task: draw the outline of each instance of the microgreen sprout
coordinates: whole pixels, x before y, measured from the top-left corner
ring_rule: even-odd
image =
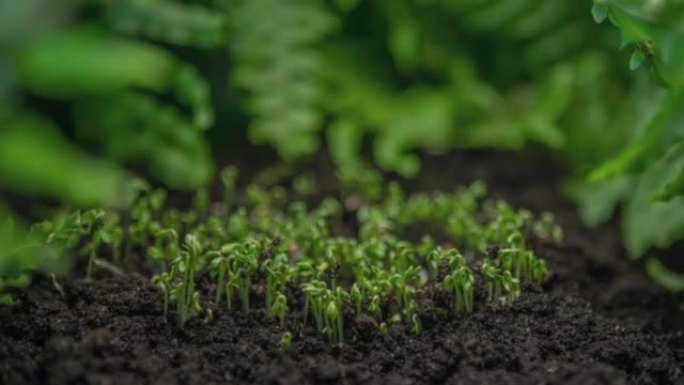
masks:
[[[159,262],[162,271],[166,271],[168,262],[173,260],[178,257],[179,250],[178,241],[178,235],[176,231],[172,229],[161,229],[154,234],[154,245],[149,247],[147,251],[149,257]]]
[[[84,227],[84,233],[90,236],[86,244],[82,250],[84,254],[88,255],[88,262],[87,266],[86,279],[90,280],[92,275],[92,271],[99,247],[104,243],[113,245],[114,254],[114,258],[117,259],[117,251],[123,235],[122,231],[119,227],[116,219],[113,214],[109,214],[101,210],[91,210],[84,213],[81,218],[81,222]]]
[[[243,313],[260,306],[284,328],[287,315],[301,314],[301,325],[314,328],[332,342],[343,342],[345,335],[345,314],[369,315],[379,323],[379,333],[386,333],[388,325],[401,323],[414,333],[420,333],[424,327],[419,312],[425,294],[436,288],[449,294],[452,301],[448,307],[436,309],[439,317],[471,312],[476,308],[475,289],[480,282],[487,289],[487,302],[508,305],[521,295],[521,282],[540,284],[548,273],[546,264],[528,245],[533,239],[558,240],[561,233],[549,214],[537,218],[529,211],[515,208],[504,202],[485,199],[486,188],[480,182],[451,192],[406,195],[395,183],[384,185],[366,174],[368,185],[356,184],[348,192],[357,195],[344,212],[341,202],[333,198],[322,199],[317,206],[310,207],[310,202],[291,201],[283,187],[251,185],[246,188],[246,206],[214,211],[206,190],[199,191],[193,207],[188,211],[166,207],[166,193],[159,189],[139,198],[128,215],[122,216],[123,228],[114,212],[96,210],[65,215],[34,227],[47,241],[70,248],[80,247],[89,257],[88,277],[103,244],[110,244],[117,250],[122,243],[129,252],[141,250],[160,267],[151,282],[162,291],[164,320],[174,311],[181,326],[191,317],[202,315],[205,322],[212,322],[214,311],[202,307],[207,294],[213,297],[212,309],[225,309],[231,315],[239,300]],[[235,203],[235,169],[227,168],[221,174],[225,208]],[[356,215],[356,235],[345,227],[343,213]],[[307,195],[311,186],[308,177],[297,179],[299,196]],[[198,276],[208,274],[210,285],[197,285]],[[431,234],[405,237],[421,228],[429,229]],[[281,346],[291,343],[291,334],[283,333]],[[303,295],[303,301],[291,296]]]
[[[490,303],[495,300],[499,300],[503,304],[509,304],[520,296],[520,287],[519,280],[513,277],[510,271],[506,270],[502,271],[489,259],[485,259],[482,264],[482,273],[488,293],[487,298]]]
[[[421,333],[423,329],[422,324],[420,318],[417,314],[414,313],[411,317],[411,331],[415,334],[419,334]]]
[[[284,326],[285,316],[288,310],[287,299],[285,295],[281,293],[278,293],[270,308],[270,313],[274,316],[279,320],[281,327]]]
[[[280,346],[283,348],[285,348],[289,347],[292,343],[292,333],[288,331],[287,331],[282,334],[280,342]]]
[[[454,310],[456,313],[465,311],[470,312],[473,308],[474,287],[475,279],[473,273],[458,250],[452,249],[445,253],[444,260],[448,266],[449,272],[441,282],[441,286],[449,290],[453,293],[454,301]]]

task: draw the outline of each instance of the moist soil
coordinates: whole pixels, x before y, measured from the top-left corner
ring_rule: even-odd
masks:
[[[331,344],[309,327],[298,327],[294,319],[289,319],[284,330],[260,310],[231,313],[216,311],[214,321],[191,320],[182,327],[162,319],[162,295],[152,286],[144,268],[128,264],[122,267],[123,275],[100,269],[92,282],[84,281],[82,271],[55,280],[39,276],[29,290],[16,293],[14,306],[0,308],[0,384],[8,384],[342,384],[684,384],[684,318],[680,309],[684,299],[667,293],[649,281],[640,265],[625,258],[616,222],[595,230],[582,227],[572,205],[560,197],[555,189],[562,174],[547,159],[491,152],[461,151],[447,155],[423,157],[424,172],[416,179],[402,182],[408,191],[446,189],[478,179],[487,181],[491,195],[532,210],[553,212],[566,233],[563,245],[539,243],[533,247],[544,258],[553,274],[541,288],[525,288],[520,299],[508,307],[480,306],[470,314],[444,318],[436,317],[428,299],[420,310],[425,330],[416,336],[403,326],[391,326],[385,334],[379,334],[373,320],[365,317],[346,319],[344,344]],[[322,193],[335,193],[336,187],[329,163],[323,159],[312,163],[310,169],[319,177]],[[295,335],[289,348],[278,346],[286,328]],[[258,169],[265,162],[252,161],[243,153],[241,162]]]

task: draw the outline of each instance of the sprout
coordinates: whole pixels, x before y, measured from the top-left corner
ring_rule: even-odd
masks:
[[[563,239],[563,232],[560,226],[558,226],[555,222],[553,214],[546,212],[542,214],[540,219],[533,222],[531,232],[541,239],[554,241],[555,242],[561,242]]]
[[[202,313],[202,308],[200,302],[200,294],[195,288],[196,275],[203,267],[206,259],[218,256],[218,252],[210,251],[205,253],[196,237],[189,233],[185,238],[182,250],[177,258],[172,261],[170,271],[160,274],[154,276],[152,281],[156,285],[164,292],[164,316],[166,319],[168,312],[168,307],[170,300],[174,301],[179,321],[181,325],[185,323],[190,315],[196,315]],[[211,317],[212,313],[205,316]]]
[[[458,313],[464,311],[471,312],[473,307],[474,289],[475,278],[462,255],[455,248],[446,253],[445,258],[450,272],[446,275],[441,283],[441,287],[449,290],[453,293],[454,299],[454,311]]]
[[[371,300],[368,309],[369,312],[374,315],[380,317],[382,316],[382,311],[380,305],[380,299],[379,295],[374,295]]]
[[[358,230],[356,237],[348,233],[349,227],[340,229],[343,211],[339,201],[333,198],[324,199],[316,209],[310,210],[305,202],[288,202],[287,191],[281,187],[252,185],[247,188],[247,207],[237,207],[226,215],[210,214],[207,190],[198,191],[194,207],[187,211],[164,209],[166,194],[162,189],[140,197],[126,219],[126,232],[121,229],[117,213],[103,210],[78,211],[35,226],[34,230],[44,235],[48,243],[74,248],[81,244],[89,259],[88,277],[102,244],[112,244],[115,256],[123,240],[129,253],[134,248],[148,251],[146,256],[160,264],[160,271],[151,281],[163,294],[163,316],[167,321],[170,306],[174,308],[181,326],[191,316],[201,316],[210,323],[214,315],[213,310],[201,308],[204,300],[195,285],[198,274],[207,274],[214,289],[212,309],[225,307],[232,313],[238,300],[244,313],[253,307],[253,289],[264,295],[263,310],[284,328],[286,314],[303,302],[302,322],[311,324],[332,342],[342,342],[344,337],[344,313],[348,306],[358,315],[367,312],[380,323],[380,333],[387,333],[388,324],[402,323],[415,334],[424,329],[418,311],[422,295],[437,287],[449,292],[453,300],[450,309],[439,309],[439,316],[469,312],[476,306],[474,295],[476,279],[482,279],[487,290],[487,301],[509,304],[520,296],[520,281],[541,283],[548,273],[546,265],[525,243],[526,236],[549,236],[557,238],[558,233],[549,214],[535,220],[530,211],[514,209],[503,201],[481,201],[486,188],[479,183],[452,193],[417,194],[406,197],[396,183],[385,186],[381,184],[355,187],[379,193],[374,197],[357,197],[353,210],[357,210]],[[441,247],[426,234],[417,242],[403,239],[402,234],[421,229],[417,224],[441,230],[458,249],[445,244]],[[226,208],[234,202],[237,172],[234,168],[226,168],[221,174]],[[470,269],[470,262],[487,249],[498,250],[485,258],[478,269]],[[282,335],[281,346],[290,345],[292,335],[288,331]],[[303,294],[304,301],[286,297],[290,292]],[[309,181],[298,179],[305,188]],[[289,290],[296,285],[302,290]]]
[[[507,247],[498,251],[498,257],[504,270],[510,272],[516,278],[526,281],[530,281],[538,284],[546,277],[547,273],[546,266],[542,259],[537,258],[531,250],[527,250],[522,236],[518,231],[511,233],[507,240]]]
[[[485,259],[482,265],[482,275],[484,279],[488,294],[488,301],[498,300],[503,304],[509,304],[511,303],[520,296],[520,289],[519,280],[511,275],[510,271],[500,271],[489,259]]]
[[[179,250],[178,243],[178,235],[175,230],[166,228],[168,229],[161,229],[154,234],[155,244],[147,249],[147,253],[151,258],[160,262],[161,270],[166,272],[167,268],[167,261],[171,261],[178,257]]]
[[[172,290],[172,296],[176,301],[176,308],[178,312],[180,323],[184,324],[190,314],[197,314],[201,309],[199,306],[199,294],[195,289],[195,278],[201,263],[202,250],[201,246],[194,235],[189,234],[186,237],[180,257],[175,260],[172,264],[182,279]]]
[[[363,300],[363,296],[359,287],[357,283],[354,283],[350,291],[350,295],[355,307],[357,315],[361,313],[361,308]]]
[[[273,259],[269,259],[263,262],[261,266],[261,271],[266,275],[266,308],[269,309],[273,304],[276,293],[282,292],[286,283],[290,280],[291,275],[291,271],[287,263],[287,254],[280,252]]]
[[[250,306],[249,295],[252,283],[252,275],[257,271],[258,267],[259,246],[258,243],[252,240],[247,240],[235,249],[235,254],[230,264],[229,279],[232,285],[237,288],[244,312],[249,312]]]
[[[304,323],[306,323],[309,311],[312,313],[317,330],[322,331],[324,326],[323,324],[324,296],[327,290],[327,286],[324,282],[314,279],[310,280],[312,281],[307,282],[302,285],[302,290],[305,294],[304,317]]]
[[[153,276],[152,281],[153,284],[162,290],[164,300],[163,305],[163,317],[165,321],[168,319],[168,310],[172,287],[171,283],[172,273],[164,272],[164,273]]]
[[[280,342],[280,345],[282,348],[286,348],[290,346],[292,342],[292,333],[288,331],[287,331],[282,334]]]
[[[423,329],[421,321],[419,315],[414,313],[411,317],[411,331],[415,334],[419,334],[421,333]]]
[[[118,246],[121,242],[123,237],[123,232],[118,225],[118,219],[111,214],[109,214],[102,210],[91,210],[84,213],[81,217],[82,234],[91,236],[82,250],[83,253],[88,255],[88,261],[86,275],[87,280],[91,280],[93,266],[96,258],[99,247],[103,243],[112,245],[115,255],[117,255]]]
[[[325,314],[325,330],[327,333],[330,340],[334,342],[341,342],[343,339],[343,320],[341,308],[340,298],[334,295],[331,295],[326,307]]]
[[[284,325],[285,316],[288,310],[287,303],[287,299],[284,294],[278,293],[270,309],[272,315],[279,319],[281,327]]]

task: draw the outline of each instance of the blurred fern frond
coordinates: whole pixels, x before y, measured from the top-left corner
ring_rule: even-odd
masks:
[[[237,0],[229,2],[227,13],[230,29],[230,49],[236,60],[236,66],[232,75],[235,85],[246,92],[246,108],[253,118],[249,133],[251,139],[258,143],[268,143],[274,145],[283,158],[295,159],[312,153],[318,146],[318,135],[322,127],[322,115],[318,106],[320,98],[320,55],[317,45],[335,26],[335,20],[320,0]]]

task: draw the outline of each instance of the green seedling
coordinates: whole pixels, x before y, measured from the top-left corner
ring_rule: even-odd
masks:
[[[161,229],[154,234],[154,246],[150,246],[147,250],[148,256],[159,263],[162,272],[165,272],[168,268],[168,263],[177,258],[179,253],[178,236],[177,232],[172,229]]]
[[[404,323],[413,333],[421,333],[423,326],[418,311],[423,295],[433,288],[441,288],[452,294],[453,305],[438,312],[441,317],[472,311],[476,307],[474,292],[477,280],[482,280],[487,290],[487,301],[508,305],[520,296],[520,281],[541,283],[548,273],[545,263],[527,247],[525,240],[535,237],[558,237],[551,216],[536,219],[529,211],[514,209],[505,202],[484,200],[485,187],[479,183],[450,193],[405,195],[396,183],[370,187],[381,191],[376,197],[360,196],[348,210],[356,212],[359,232],[352,234],[342,227],[342,204],[334,198],[323,199],[317,206],[295,201],[287,205],[288,197],[284,188],[251,185],[247,189],[247,205],[227,212],[210,212],[206,191],[199,191],[194,207],[187,211],[164,209],[166,194],[160,190],[140,197],[128,215],[124,215],[125,231],[118,224],[118,217],[111,211],[96,210],[68,215],[35,226],[35,231],[44,235],[47,241],[73,248],[82,246],[93,261],[103,244],[146,250],[148,258],[160,264],[160,271],[151,281],[162,291],[164,320],[173,309],[181,326],[192,316],[203,315],[205,322],[211,322],[214,312],[203,308],[203,293],[196,286],[198,276],[207,273],[212,284],[213,309],[225,308],[232,313],[238,300],[244,313],[259,305],[284,328],[286,315],[302,310],[302,325],[311,325],[331,342],[338,343],[344,340],[344,310],[351,307],[357,316],[368,314],[378,321],[381,333],[386,333],[388,325]],[[416,242],[405,239],[404,234],[422,228],[441,231],[450,244],[439,245],[426,233]],[[234,203],[236,172],[228,168],[221,176],[224,187],[224,204]],[[477,260],[486,250],[499,250],[483,260]],[[254,305],[253,298],[264,298],[263,302]],[[289,296],[303,294],[303,301]],[[304,309],[292,309],[302,302]],[[181,247],[179,234],[185,234]]]
[[[317,330],[322,331],[324,326],[323,321],[324,317],[325,295],[327,291],[327,285],[326,283],[316,279],[311,279],[311,280],[302,284],[302,290],[305,294],[304,317],[303,322],[306,324],[309,312],[312,314]]]
[[[252,276],[258,269],[258,259],[260,247],[258,243],[252,240],[247,240],[238,246],[235,250],[235,254],[230,263],[229,280],[237,290],[242,304],[243,311],[248,312],[250,308],[250,292],[252,284]]]
[[[209,268],[210,277],[216,281],[216,290],[214,303],[218,308],[221,304],[222,296],[226,296],[226,305],[229,311],[233,309],[232,301],[234,296],[232,283],[228,282],[228,278],[230,273],[231,261],[235,250],[239,245],[235,243],[231,243],[223,246],[219,254],[210,261]]]
[[[531,232],[541,239],[553,241],[558,243],[563,240],[563,232],[561,227],[555,223],[554,215],[545,211],[538,220],[533,222],[531,227]]]
[[[289,282],[291,277],[291,269],[288,264],[288,259],[286,253],[282,252],[278,252],[272,259],[268,259],[262,263],[260,269],[266,277],[266,308],[269,309],[273,306],[276,296],[280,293],[284,291],[285,284]]]
[[[202,247],[194,236],[187,234],[180,256],[172,262],[173,270],[180,276],[181,280],[174,285],[171,291],[171,297],[175,299],[179,320],[181,324],[185,323],[189,315],[198,313],[201,309],[199,305],[199,294],[195,288],[196,275],[201,266]]]
[[[442,287],[452,292],[454,299],[454,311],[458,313],[465,311],[469,312],[473,310],[474,286],[475,278],[473,273],[458,250],[452,249],[445,254],[444,259],[448,267],[449,272],[444,278],[441,284]]]
[[[502,271],[488,259],[485,259],[482,265],[482,275],[484,279],[488,294],[487,298],[489,302],[493,302],[494,300],[498,300],[505,305],[511,303],[520,296],[520,287],[519,280],[513,277],[509,270]]]
[[[281,327],[284,326],[285,316],[288,310],[287,299],[284,294],[278,293],[270,308],[271,314],[279,320]]]
[[[153,281],[161,288],[164,293],[165,299],[165,315],[168,314],[168,306],[169,300],[173,300],[178,314],[179,324],[184,324],[191,315],[197,315],[203,311],[200,302],[200,295],[195,286],[197,273],[204,267],[205,260],[216,257],[218,253],[214,251],[205,252],[196,237],[191,234],[187,234],[180,254],[176,259],[171,262],[171,267],[170,272],[161,274],[154,277]]]
[[[527,249],[522,234],[516,231],[510,234],[506,242],[507,247],[499,250],[497,255],[501,263],[503,269],[510,272],[515,278],[529,282],[540,283],[547,275],[546,266],[542,259],[537,258],[533,251]]]
[[[123,231],[118,225],[118,220],[113,214],[107,213],[101,210],[91,210],[84,213],[81,218],[81,223],[83,227],[83,234],[90,237],[81,252],[88,255],[88,260],[86,276],[87,281],[91,279],[93,266],[97,256],[97,253],[101,244],[108,244],[112,245],[114,260],[118,259],[118,250],[123,238]]]
[[[289,347],[292,343],[292,333],[288,331],[282,334],[280,342],[280,346],[283,348],[285,348]]]
[[[361,311],[363,303],[363,295],[357,283],[354,283],[350,291],[350,296],[354,305],[355,306],[356,314],[361,314]]]
[[[166,202],[167,193],[160,189],[148,194],[140,196],[138,200],[132,207],[130,211],[130,217],[128,226],[126,230],[126,246],[125,255],[130,257],[134,246],[147,246],[150,240],[162,227],[159,222],[159,218],[162,216],[161,211]],[[181,223],[173,223],[179,228]]]
[[[172,289],[172,276],[176,272],[172,270],[171,272],[166,272],[153,276],[152,281],[153,285],[157,286],[161,290],[163,294],[163,316],[165,323],[168,319],[168,312]]]
[[[340,288],[334,291],[331,290],[324,293],[327,300],[327,304],[325,310],[324,327],[323,331],[327,334],[330,341],[335,342],[342,342],[343,338],[343,324],[342,307],[347,296],[345,292]]]
[[[420,334],[423,330],[422,322],[421,322],[420,318],[417,314],[413,314],[411,317],[411,332],[415,334]]]

